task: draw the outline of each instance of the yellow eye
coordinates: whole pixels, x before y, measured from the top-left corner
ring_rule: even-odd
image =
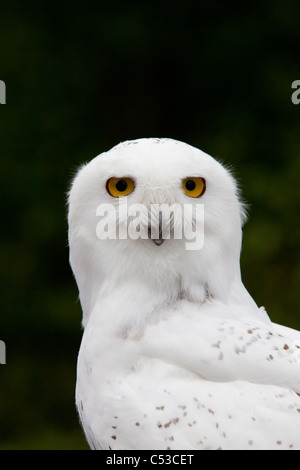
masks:
[[[127,177],[118,178],[114,177],[113,177],[108,180],[106,184],[106,188],[109,194],[114,197],[121,197],[129,195],[133,191],[135,186],[134,182],[131,178]]]
[[[206,187],[205,181],[203,178],[199,177],[186,177],[182,182],[182,187],[186,195],[190,197],[196,198],[201,196],[204,194]]]

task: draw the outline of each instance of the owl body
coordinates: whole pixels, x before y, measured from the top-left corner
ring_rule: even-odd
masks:
[[[300,332],[272,323],[264,309],[258,307],[242,283],[239,260],[245,209],[239,198],[237,186],[230,172],[210,156],[186,144],[168,139],[141,139],[122,143],[81,168],[72,185],[69,202],[69,226],[70,262],[78,284],[83,313],[84,332],[78,358],[76,394],[76,403],[82,425],[91,448],[98,449],[300,449]],[[103,204],[108,208],[107,223],[114,221],[122,232],[128,235],[128,212],[138,203],[140,211],[133,219],[136,229],[133,237],[107,237],[97,231],[99,208]],[[183,232],[181,238],[174,238],[175,229],[184,221],[196,227],[195,236],[201,232],[203,242],[200,248],[191,249],[191,239]],[[126,201],[126,218],[121,206],[120,200]],[[171,217],[166,208],[176,206]],[[159,207],[157,218],[150,210]],[[190,206],[190,212],[184,212],[185,204]],[[173,230],[167,231],[167,221]]]

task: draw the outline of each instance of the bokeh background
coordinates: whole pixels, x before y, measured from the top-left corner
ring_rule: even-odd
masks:
[[[0,184],[1,222],[0,261],[1,292],[0,337],[7,347],[7,364],[0,366],[0,449],[87,449],[74,406],[77,354],[81,337],[81,315],[76,286],[68,264],[66,209],[66,194],[73,174],[78,166],[123,140],[142,137],[172,137],[198,147],[231,166],[240,183],[244,199],[249,203],[249,220],[245,226],[242,259],[243,280],[258,304],[265,306],[273,320],[300,329],[299,187],[300,163],[300,107],[291,102],[291,83],[300,78],[300,4],[298,0],[253,0],[249,2],[153,1],[66,2],[40,2],[11,0],[0,5],[0,79],[6,82],[8,104],[0,106]]]

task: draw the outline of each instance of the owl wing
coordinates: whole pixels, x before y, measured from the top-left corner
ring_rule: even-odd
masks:
[[[226,307],[236,315],[219,315],[211,309],[202,314],[195,310],[190,310],[187,315],[182,311],[148,328],[143,339],[144,352],[146,356],[159,358],[169,363],[179,366],[208,380],[223,381],[243,380],[256,383],[278,385],[289,388],[300,393],[300,332],[276,324],[258,321],[247,315],[243,316],[242,307],[238,306]]]

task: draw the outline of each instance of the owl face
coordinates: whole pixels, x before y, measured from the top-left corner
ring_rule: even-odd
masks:
[[[90,222],[94,221],[94,230],[99,240],[114,239],[151,240],[157,248],[167,240],[184,240],[184,249],[200,250],[204,243],[205,224],[207,226],[206,231],[219,230],[221,234],[227,231],[231,219],[240,213],[232,214],[232,207],[236,201],[235,186],[232,178],[226,170],[208,155],[190,146],[168,139],[143,139],[123,143],[96,158],[81,171],[82,184],[86,183],[84,190],[84,199],[90,203],[83,211],[89,214]],[[188,244],[193,238],[200,243]],[[142,243],[144,248],[150,243]]]
[[[178,279],[198,278],[208,286],[210,278],[218,276],[213,285],[218,285],[218,279],[229,279],[232,272],[238,270],[241,239],[241,226],[243,218],[243,207],[239,202],[235,180],[223,166],[204,152],[186,144],[170,139],[141,139],[122,143],[95,158],[79,170],[71,188],[69,202],[69,234],[71,263],[78,282],[79,277],[86,282],[92,272],[103,278],[118,279],[121,274],[127,278],[148,275],[149,281],[155,278],[162,282],[165,276],[171,273]]]

